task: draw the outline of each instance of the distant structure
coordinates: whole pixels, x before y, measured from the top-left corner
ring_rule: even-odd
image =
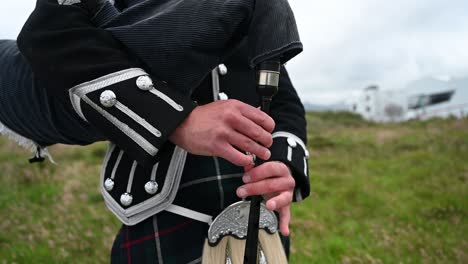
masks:
[[[447,117],[451,116],[458,117],[463,117],[468,116],[468,84],[468,79],[448,80],[439,80],[432,78],[426,78],[411,83],[403,90],[380,90],[377,85],[372,85],[367,87],[353,99],[350,105],[350,111],[361,115],[364,119],[376,122],[400,122],[412,119],[425,119],[437,116],[440,117]]]
[[[357,96],[351,106],[351,111],[360,114],[364,119],[376,122],[400,122],[405,120],[407,108],[403,102],[405,97],[400,92],[396,91],[381,91],[377,85],[372,85],[365,88],[362,93]]]

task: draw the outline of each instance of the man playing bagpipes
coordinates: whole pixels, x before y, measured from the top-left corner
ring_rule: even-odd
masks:
[[[42,158],[45,146],[60,143],[85,145],[104,139],[112,142],[106,154],[101,175],[101,190],[107,207],[124,223],[114,242],[111,259],[113,263],[200,263],[209,223],[233,203],[253,195],[263,195],[267,200],[264,208],[277,211],[280,219],[280,231],[285,236],[289,235],[290,204],[293,199],[301,200],[309,195],[304,109],[283,67],[278,81],[280,89],[271,103],[271,118],[257,109],[259,98],[255,91],[256,73],[252,66],[272,57],[284,62],[295,56],[302,49],[287,1],[246,0],[124,1],[112,5],[109,1],[61,0],[38,0],[36,8],[24,26],[18,38],[19,55],[13,42],[0,42],[2,60],[16,66],[19,80],[14,82],[2,74],[0,92],[0,130],[21,139],[30,139],[37,148],[37,160]],[[271,161],[253,168],[253,158]],[[229,250],[223,252],[232,262]],[[262,213],[261,217],[268,218],[268,213]]]

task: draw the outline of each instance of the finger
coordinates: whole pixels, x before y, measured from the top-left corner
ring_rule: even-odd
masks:
[[[275,124],[274,120],[268,115],[262,111],[256,108],[246,104],[242,104],[240,108],[242,115],[251,120],[255,123],[262,127],[267,131],[271,133],[274,130]]]
[[[280,162],[267,162],[250,170],[244,175],[243,179],[244,183],[255,182],[256,182],[272,177],[287,177],[287,176],[291,177],[290,174],[289,168],[284,163]]]
[[[272,197],[267,200],[266,205],[267,209],[272,211],[274,210],[278,210],[284,207],[289,206],[292,202],[293,197],[292,192],[293,191],[287,191],[283,192],[278,195]]]
[[[232,131],[228,136],[228,142],[233,145],[241,149],[242,151],[249,152],[264,160],[268,160],[271,156],[271,152],[266,148],[249,138],[235,131]]]
[[[254,141],[256,141],[266,147],[270,147],[272,145],[273,141],[271,133],[262,127],[240,113],[232,112],[228,112],[224,114],[224,119],[229,125],[231,127],[240,133],[244,135]]]
[[[291,215],[290,210],[290,206],[285,206],[287,207],[284,207],[279,210],[280,222],[280,229],[281,233],[285,236],[289,236],[290,232],[289,231],[289,226]]]
[[[272,193],[288,191],[294,188],[295,182],[292,177],[275,177],[273,178],[269,178],[258,182],[254,182],[242,185],[237,189],[236,193],[240,198],[244,198],[248,196],[258,195],[262,195]]]
[[[241,167],[248,166],[252,166],[254,165],[254,161],[251,155],[248,155],[243,153],[236,149],[232,146],[230,144],[226,143],[227,144],[223,144],[219,151],[216,152],[215,155],[225,159],[230,162],[236,165]]]
[[[270,147],[273,143],[273,139],[270,131],[265,130],[265,129],[251,120],[243,116],[241,116],[236,124],[232,124],[234,129],[255,141],[259,142],[261,144],[266,147]]]
[[[254,164],[250,164],[246,166],[244,166],[244,172],[248,172],[256,166]]]

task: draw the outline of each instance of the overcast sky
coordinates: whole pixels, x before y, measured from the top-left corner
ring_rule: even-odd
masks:
[[[294,83],[303,100],[314,103],[325,104],[343,100],[370,84],[377,84],[383,89],[403,89],[408,82],[429,76],[442,78],[468,76],[468,0],[344,0],[291,0],[305,49],[304,53],[289,63],[288,67]],[[34,6],[35,0],[6,0],[0,11],[0,38],[15,38],[21,27]]]

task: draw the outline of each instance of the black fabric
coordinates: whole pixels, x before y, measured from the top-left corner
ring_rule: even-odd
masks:
[[[114,188],[109,193],[118,204],[125,208],[120,202],[121,195],[127,192],[127,187],[131,170],[134,160],[132,157],[125,153],[122,156],[117,167],[116,166],[117,159],[121,150],[116,146],[107,164],[103,169],[104,173],[104,181],[109,178],[111,178],[114,172]],[[147,182],[151,180],[152,166],[145,166],[137,165],[134,175],[134,180],[132,183],[132,187],[129,193],[134,197],[131,206],[137,205],[143,202],[157,194],[159,194],[164,185],[165,178],[170,161],[171,155],[164,155],[165,159],[163,159],[159,162],[156,180],[159,187],[158,192],[152,195],[147,193],[144,187]],[[166,149],[167,153],[171,153],[173,149],[173,145],[167,144]]]
[[[92,100],[95,104],[100,105],[100,95],[105,90],[110,90],[114,92],[118,101],[130,109],[148,122],[161,132],[161,136],[157,137],[151,133],[140,124],[135,121],[119,110],[114,107],[108,108],[101,106],[103,110],[109,113],[138,133],[154,146],[159,149],[163,147],[170,135],[195,107],[195,105],[190,98],[183,95],[174,90],[169,89],[165,83],[154,81],[155,86],[158,90],[172,99],[177,103],[184,107],[184,111],[178,111],[157,96],[152,94],[148,91],[140,90],[136,85],[136,81],[137,77],[130,79],[87,94],[87,97]],[[154,157],[150,155],[143,149],[136,144],[134,140],[125,134],[97,111],[82,100],[81,107],[84,115],[88,121],[100,130],[105,132],[109,140],[115,143],[143,166],[152,166],[159,157]]]
[[[124,47],[107,32],[96,28],[90,23],[88,13],[80,6],[59,5],[53,0],[38,0],[36,7],[23,27],[17,39],[18,47],[32,68],[36,78],[46,80],[48,89],[50,93],[64,98],[68,98],[68,89],[84,82],[92,80],[111,73],[130,68],[140,66],[123,51]]]
[[[265,11],[273,13],[275,18],[282,17],[276,10],[281,2],[271,5],[263,1],[256,2],[254,8],[251,1],[189,1],[175,2],[169,1],[154,6],[154,1],[140,2],[125,10],[123,14],[107,26],[116,37],[129,37],[121,40],[135,52],[143,52],[144,59],[153,66],[161,68],[158,74],[172,74],[173,83],[179,81],[185,82],[195,77],[197,83],[201,75],[209,73],[210,66],[230,51],[235,51],[234,46],[242,37],[242,33],[237,32],[247,29],[253,30],[254,26],[246,24],[250,19],[262,21],[262,17],[267,17]],[[128,58],[121,45],[107,32],[93,27],[89,21],[88,14],[82,8],[75,6],[61,6],[45,0],[39,0],[36,8],[20,34],[18,41],[23,52],[29,60],[38,78],[47,79],[51,91],[66,99],[64,87],[69,87],[115,71],[135,66],[136,62]],[[231,56],[244,60],[239,68],[233,67],[233,73],[227,79],[241,77],[242,83],[227,81],[226,90],[230,95],[230,86],[237,86],[232,88],[233,99],[238,95],[240,100],[253,104],[255,76],[254,70],[246,70],[252,62],[253,54],[267,54],[268,45],[278,45],[276,49],[269,50],[273,53],[289,44],[297,42],[298,35],[294,28],[294,18],[284,2],[286,26],[280,28],[279,32],[286,29],[292,32],[284,37],[285,43],[273,42],[266,45],[257,40],[257,36],[250,36],[247,42],[240,42],[240,56]],[[304,110],[290,81],[284,68],[279,92],[272,102],[272,115],[277,122],[276,131],[287,131],[297,135],[306,142]],[[92,109],[83,104],[84,113],[94,125],[140,162],[151,164],[155,161],[149,157],[129,139]],[[137,21],[132,25],[112,28],[112,24],[125,19],[130,20],[136,18],[128,14],[138,11],[143,7],[157,12],[147,20]],[[171,115],[159,124],[165,127],[164,134],[170,133],[183,119],[188,112],[175,118]],[[134,99],[140,94],[136,91],[122,98],[129,100],[129,106],[138,108],[139,103],[143,109],[151,104],[140,103],[149,97],[140,97],[140,101]],[[173,36],[161,41],[148,31],[149,25],[160,27],[164,36]],[[208,28],[207,22],[217,34],[206,40]],[[220,26],[212,22],[213,17],[221,15]],[[138,49],[141,43],[151,42],[147,49]],[[168,34],[170,30],[182,30],[179,35]],[[164,46],[167,50],[152,50],[156,48],[161,48],[159,42],[164,42]],[[238,89],[239,85],[251,87],[246,94],[246,88]],[[213,54],[207,58],[199,56],[205,53]],[[166,115],[158,115],[155,121],[159,121]],[[182,19],[182,14],[187,15],[190,9],[191,15]],[[195,27],[190,18],[199,23]],[[167,61],[154,61],[155,57]],[[191,64],[191,59],[201,64]],[[140,37],[133,37],[133,33],[138,33]],[[265,26],[258,22],[260,29]],[[252,48],[260,49],[252,53]],[[161,146],[162,142],[157,142],[156,146]],[[200,16],[202,11],[208,13]],[[178,62],[184,57],[184,62]],[[127,89],[133,89],[130,84]],[[99,101],[96,95],[94,101]],[[178,68],[171,68],[172,64]],[[131,127],[139,127],[135,124]]]
[[[292,157],[290,162],[287,157],[289,144],[286,137],[279,137],[274,139],[274,143],[270,149],[272,154],[271,160],[280,161],[284,163],[289,167],[296,182],[296,190],[299,190],[301,194],[301,198],[304,199],[310,195],[310,181],[308,175],[304,173],[304,166],[308,166],[307,159],[305,165],[304,162],[305,152],[299,144],[294,148],[292,150]]]
[[[106,29],[110,32],[147,65],[150,72],[159,78],[168,82],[170,86],[181,91],[188,92],[197,87],[213,68],[230,56],[234,48],[250,33],[249,47],[250,51],[249,64],[257,63],[261,59],[283,55],[283,61],[290,59],[302,50],[294,20],[289,5],[286,0],[267,1],[263,0],[190,0],[180,1],[176,0],[142,1],[127,1],[129,7],[121,13],[108,3],[94,18],[95,24]],[[153,45],[144,45],[150,41]]]
[[[24,26],[18,38],[18,46],[29,62],[37,79],[47,80],[47,85],[49,96],[57,96],[64,105],[69,99],[69,88],[121,70],[142,66],[141,64],[128,57],[123,46],[106,31],[94,27],[90,21],[89,14],[79,6],[72,6],[58,5],[55,1],[38,0],[36,8],[33,12]],[[181,94],[159,82],[156,88],[184,107],[184,111],[179,112],[174,110],[165,102],[154,96],[150,96],[136,87],[135,78],[104,88],[116,91],[119,100],[155,127],[161,131],[163,135],[159,138],[146,134],[145,139],[158,149],[162,147],[172,131],[182,122],[195,106],[187,95]],[[107,137],[131,155],[142,165],[154,164],[156,158],[144,150],[93,108],[82,102],[82,110],[88,121]],[[114,109],[114,115],[120,114],[119,120],[141,133],[145,133],[138,124]],[[89,95],[94,102],[99,105],[99,96],[102,91],[100,90]]]
[[[182,53],[169,50],[169,55],[161,55],[164,49],[177,49],[194,34],[200,34],[196,41],[214,41],[207,36],[220,33],[215,30],[211,32],[207,26],[217,18],[208,12],[206,18],[196,18],[179,16],[171,17],[171,1],[134,1],[128,2],[129,7],[121,14],[114,8],[112,12],[107,3],[94,20],[100,26],[105,27],[125,45],[112,41],[106,33],[101,32],[90,42],[82,40],[95,33],[66,37],[65,42],[68,48],[81,49],[84,45],[83,53],[65,49],[60,43],[63,39],[53,38],[57,43],[51,44],[58,54],[43,53],[52,56],[48,59],[37,50],[29,50],[29,56],[37,61],[33,68],[41,67],[38,77],[52,84],[51,93],[59,95],[55,97],[50,95],[49,100],[69,104],[67,90],[74,83],[80,83],[107,73],[136,65],[147,66],[154,75],[160,77],[166,74],[174,77],[174,82],[180,85],[170,86],[177,89],[187,96],[195,86],[182,84],[197,79],[200,74],[202,80],[218,62],[226,62],[229,72],[227,76],[221,76],[221,88],[230,98],[238,99],[258,107],[258,97],[255,92],[255,73],[250,67],[251,58],[247,56],[249,48],[247,43],[240,46],[242,50],[230,51],[220,57],[204,57],[199,54],[213,50],[196,49],[189,59],[181,58]],[[113,247],[112,262],[156,263],[157,249],[155,242],[156,235],[162,237],[162,252],[165,262],[186,263],[201,255],[202,243],[206,234],[207,225],[165,212],[155,216],[160,224],[160,232],[155,233],[153,219],[149,218],[144,222],[133,227],[124,226],[118,236]],[[175,204],[210,214],[215,215],[231,203],[240,200],[235,194],[235,189],[241,185],[242,168],[236,167],[221,159],[217,161],[221,170],[219,175],[212,157],[201,157],[189,155],[182,179],[181,187],[175,200]],[[277,130],[292,132],[302,139],[306,138],[302,105],[287,75],[283,74],[279,93],[275,98],[272,106],[277,124]],[[242,17],[252,10],[251,5],[241,6],[248,1],[236,1],[210,1],[217,4],[225,2],[235,7],[233,11],[226,8],[227,15],[244,10],[248,12],[223,20],[228,24],[238,19],[238,25],[251,20],[250,16]],[[126,186],[125,181],[128,176],[133,158],[139,154],[129,154],[118,173],[119,185],[115,190],[114,198],[119,199]],[[56,25],[51,22],[44,24],[51,27],[49,33],[41,35],[36,32],[31,35],[34,41],[68,29],[67,18]],[[194,99],[209,98],[211,94],[210,78],[205,78],[194,94]],[[97,118],[90,123],[97,125],[106,123],[92,110],[82,103],[84,114],[91,119]],[[188,29],[198,28],[197,30],[181,37],[175,35],[179,27],[186,26],[194,21],[200,21],[205,23],[192,25]],[[47,19],[57,19],[56,15],[74,10],[76,18],[82,18],[84,13],[68,7],[59,7],[64,9],[47,15]],[[148,173],[147,169],[136,171],[136,188],[141,189]],[[283,141],[278,141],[281,149],[277,151],[272,149],[273,155],[279,159],[285,159],[284,147],[288,145]],[[118,135],[119,131],[113,131],[114,127],[101,128],[108,139],[110,134]],[[143,65],[127,57],[125,51],[143,60]],[[85,64],[88,58],[93,65],[93,72],[82,72],[88,69]],[[299,168],[292,171],[295,177],[305,176]],[[237,39],[221,46],[229,49],[233,48]],[[294,160],[303,158],[303,153],[294,152]],[[193,75],[186,72],[194,68],[201,71]],[[298,184],[298,188],[308,188],[308,182]],[[161,18],[170,18],[168,24],[161,24]],[[59,55],[64,52],[70,52],[63,61]],[[100,51],[111,55],[111,60],[103,56]],[[39,43],[37,47],[50,49],[43,43]],[[194,64],[190,63],[193,58],[202,59]],[[87,47],[94,44],[112,47]],[[198,1],[210,8],[208,1]],[[158,27],[168,27],[162,34]],[[123,54],[113,55],[116,50],[123,51]],[[128,85],[128,91],[133,91],[136,87]],[[69,131],[73,134],[74,127],[70,124]],[[84,52],[89,52],[95,56],[85,56]],[[55,63],[49,68],[46,61]],[[84,27],[74,33],[81,34]],[[180,254],[180,247],[184,248],[184,254]],[[130,145],[130,141],[118,146]],[[136,201],[146,198],[137,196]],[[28,24],[30,30],[35,25]],[[106,39],[103,43],[94,42]],[[76,61],[77,65],[68,66]],[[202,72],[200,67],[207,67]],[[74,113],[73,119],[79,118]],[[114,155],[111,162],[116,162]],[[218,55],[223,52],[215,50]],[[180,23],[175,19],[183,19]],[[19,38],[25,43],[25,38]],[[224,61],[223,56],[229,58]]]
[[[111,263],[189,263],[200,258],[202,254],[203,243],[206,238],[208,227],[206,223],[200,222],[168,212],[163,211],[136,225],[132,226],[123,225],[116,237],[112,248]],[[189,154],[184,170],[180,187],[174,204],[207,214],[215,216],[229,205],[240,200],[235,194],[235,190],[242,184],[243,169],[235,166],[222,159],[218,159],[216,164],[214,157],[203,157]],[[287,253],[289,252],[289,237],[281,237]]]
[[[31,68],[23,56],[19,51],[15,40],[0,40],[0,123],[2,123],[10,129],[21,135],[34,141],[41,146],[45,146],[59,143],[83,145],[106,139],[101,133],[85,122],[78,118],[72,109],[69,102],[62,103],[69,98],[57,97],[50,97],[48,94],[48,84],[39,79],[34,78]]]
[[[297,136],[307,145],[307,128],[305,116],[305,110],[301,102],[296,90],[295,90],[288,73],[285,67],[282,67],[278,93],[272,98],[271,115],[276,123],[275,131],[286,131]]]
[[[273,59],[279,59],[283,64],[301,52],[303,47],[300,41],[295,19],[292,11],[287,0],[255,0],[255,8],[248,34],[249,38],[249,58],[250,66],[254,67],[262,62]]]
[[[273,98],[271,106],[271,115],[276,124],[274,132],[281,131],[288,132],[297,136],[306,144],[307,138],[305,110],[290,79],[286,68],[282,66],[281,70],[279,88],[278,92]],[[250,68],[247,54],[248,52],[248,47],[245,40],[235,51],[234,54],[224,62],[228,69],[228,74],[224,76],[220,76],[220,84],[221,90],[227,94],[230,99],[236,99],[256,107],[260,106],[260,98],[256,92],[256,71]],[[290,168],[296,181],[296,186],[301,192],[303,198],[310,196],[310,182],[308,177],[304,172],[304,150],[300,146],[296,147],[293,153],[293,159],[291,162],[287,160],[287,149],[288,145],[285,138],[279,138],[274,140],[274,144],[270,149],[272,154],[271,160],[286,162]],[[195,94],[209,93],[211,82],[206,82],[195,90]]]

